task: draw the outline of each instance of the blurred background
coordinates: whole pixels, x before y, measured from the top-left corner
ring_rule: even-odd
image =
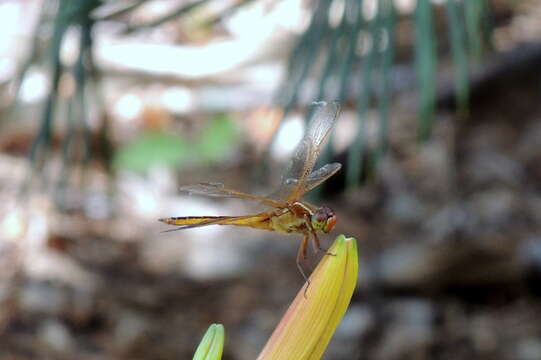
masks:
[[[201,215],[242,215],[254,210],[253,204],[233,199],[206,198],[179,193],[178,186],[201,182],[222,182],[243,192],[271,194],[304,130],[312,100],[338,100],[343,107],[331,139],[319,160],[342,162],[342,171],[308,195],[311,201],[334,208],[339,219],[336,229],[324,237],[325,247],[340,233],[359,239],[360,280],[351,305],[327,351],[325,359],[541,359],[541,253],[541,9],[537,0],[438,0],[244,0],[120,0],[2,0],[0,8],[0,359],[189,359],[205,330],[214,321],[226,327],[225,359],[254,360],[303,281],[294,263],[300,237],[255,230],[216,226],[169,233],[158,217]],[[311,269],[319,259],[313,255],[304,266]]]

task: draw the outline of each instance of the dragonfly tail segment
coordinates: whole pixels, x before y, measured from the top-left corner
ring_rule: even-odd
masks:
[[[176,217],[162,218],[158,220],[167,224],[180,226],[200,224],[201,223],[213,220],[219,221],[228,217],[222,216],[192,216],[190,217]]]
[[[165,231],[166,232],[188,229],[198,227],[213,225],[229,225],[242,226],[268,230],[272,230],[271,222],[269,216],[264,214],[259,215],[239,216],[202,216],[180,217],[163,218],[158,220],[164,223],[177,226],[177,228]]]

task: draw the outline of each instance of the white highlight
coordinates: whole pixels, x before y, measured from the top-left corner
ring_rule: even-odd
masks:
[[[142,101],[140,97],[132,93],[128,93],[120,98],[114,105],[113,112],[115,116],[121,120],[127,121],[136,119],[140,115],[142,111],[143,107]]]
[[[304,133],[304,126],[302,118],[300,116],[297,116],[283,120],[285,121],[280,127],[273,145],[271,151],[273,158],[283,160],[291,156],[292,153],[302,138]]]
[[[38,102],[44,99],[47,94],[49,90],[49,81],[43,71],[35,69],[31,69],[23,80],[19,94],[21,101],[28,103],[33,103]]]

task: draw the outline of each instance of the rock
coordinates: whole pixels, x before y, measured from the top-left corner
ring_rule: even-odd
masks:
[[[369,307],[360,305],[353,305],[355,306],[350,306],[335,333],[324,355],[324,359],[343,359],[350,358],[352,354],[358,352],[359,345],[358,341],[373,325],[374,321],[374,317]]]
[[[399,301],[392,303],[388,309],[390,319],[389,324],[390,324],[385,333],[382,344],[379,349],[377,358],[384,359],[396,359],[409,358],[408,354],[415,354],[420,355],[426,351],[433,339],[433,328],[434,310],[432,304],[425,300],[418,298],[411,298],[413,299]]]
[[[36,313],[51,315],[58,315],[65,311],[69,301],[69,299],[67,291],[57,286],[44,282],[30,282],[23,287],[19,293],[18,304],[23,312]]]
[[[374,316],[369,307],[361,305],[351,305],[348,309],[334,335],[338,339],[344,339],[350,341],[363,335],[374,323]]]
[[[422,243],[409,243],[396,245],[386,250],[379,259],[376,259],[368,263],[364,270],[365,279],[360,283],[366,286],[372,281],[381,282],[384,286],[399,287],[405,287],[418,286],[425,282],[437,270],[435,261],[439,259],[439,253],[436,248],[427,245]]]
[[[122,352],[128,351],[132,348],[143,338],[148,326],[146,320],[141,315],[128,311],[123,311],[118,317],[114,331],[114,344],[117,349]]]
[[[518,252],[520,262],[527,267],[537,273],[541,274],[541,236],[534,236],[529,238],[522,242]]]
[[[428,239],[434,243],[441,243],[448,239],[457,232],[471,233],[474,228],[474,218],[464,207],[457,204],[450,204],[439,209],[429,214],[423,222],[423,228],[428,234]]]
[[[465,165],[464,170],[473,186],[482,187],[494,184],[503,184],[513,186],[519,186],[522,182],[524,178],[524,171],[520,163],[508,156],[492,150],[484,150],[472,154],[470,159]]]
[[[518,342],[516,349],[516,360],[537,360],[541,359],[541,340],[535,336],[530,338],[525,338]]]
[[[489,314],[482,313],[480,314],[475,314],[471,320],[468,327],[470,335],[472,339],[473,345],[477,353],[493,353],[497,350],[499,345],[496,320],[495,318]]]
[[[385,208],[386,215],[388,215],[391,220],[405,224],[416,224],[420,222],[425,214],[425,210],[423,205],[413,194],[406,192],[398,192],[386,203]]]
[[[47,350],[59,353],[65,353],[71,351],[74,345],[74,341],[70,332],[68,328],[62,323],[56,320],[47,320],[38,328],[38,338],[40,342],[45,348]]]
[[[472,215],[477,214],[477,226],[485,232],[498,232],[510,225],[519,205],[519,200],[514,192],[508,189],[499,186],[498,188],[486,190],[478,193],[471,197],[468,207]]]

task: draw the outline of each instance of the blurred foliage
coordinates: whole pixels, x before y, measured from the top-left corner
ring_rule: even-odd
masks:
[[[306,93],[305,89],[311,77],[319,77],[318,86],[302,101],[337,99],[342,102],[352,101],[356,103],[358,124],[355,139],[348,151],[346,171],[346,181],[349,188],[358,185],[365,167],[373,168],[388,148],[389,117],[393,88],[392,83],[394,56],[396,52],[396,23],[405,19],[398,18],[393,0],[380,0],[373,2],[366,0],[315,0],[313,15],[309,26],[299,39],[290,56],[287,74],[275,100],[288,111],[300,103],[299,96]],[[479,61],[490,42],[489,9],[487,0],[447,0],[444,5],[446,9],[445,16],[448,27],[450,51],[454,70],[455,93],[460,114],[467,115],[470,60]],[[438,60],[436,46],[436,29],[434,25],[435,5],[428,0],[417,0],[412,21],[414,58],[417,75],[418,99],[418,133],[421,140],[427,139],[430,134],[435,114],[437,91],[437,75]],[[378,125],[377,146],[372,151],[372,163],[364,165],[366,143],[365,124],[366,112],[373,105],[378,113]],[[340,22],[336,24],[332,21],[338,7],[342,9]],[[353,89],[357,89],[357,97],[351,96]],[[376,4],[375,11],[367,10],[370,6]],[[323,161],[329,161],[328,153]]]
[[[211,118],[206,127],[196,136],[185,136],[155,131],[142,133],[134,140],[126,145],[120,146],[115,156],[114,162],[115,168],[143,172],[155,166],[168,166],[180,168],[187,165],[218,162],[228,157],[234,149],[237,138],[236,128],[227,115],[221,114]]]
[[[415,61],[419,91],[419,99],[418,103],[419,113],[419,130],[418,132],[420,139],[427,139],[430,133],[435,112],[436,100],[436,85],[435,81],[437,61],[436,46],[436,42],[431,9],[429,0],[419,0],[415,12],[415,23],[417,24],[415,35]]]
[[[177,165],[189,161],[190,151],[190,147],[188,143],[183,137],[172,135],[166,133],[153,131],[140,134],[134,141],[126,145],[119,147],[115,156],[114,163],[115,167],[121,169],[127,169],[137,171],[144,171],[154,166],[160,165],[167,166]]]
[[[460,11],[458,3],[454,1],[447,1],[446,6],[452,59],[455,69],[455,91],[457,99],[458,110],[460,114],[466,114],[468,106],[469,83],[468,76],[468,62],[466,50],[466,43],[465,30],[464,21],[460,16]]]
[[[397,22],[410,20],[408,15],[398,16],[393,0],[312,0],[313,13],[309,25],[299,38],[290,55],[284,80],[277,92],[276,102],[283,107],[286,113],[301,103],[309,103],[313,100],[337,100],[344,103],[353,102],[357,110],[358,126],[354,141],[347,153],[346,177],[348,186],[356,186],[361,179],[366,155],[365,117],[371,106],[379,112],[377,146],[373,151],[373,166],[388,148],[389,117],[393,90],[393,65],[397,46],[396,39]],[[39,127],[29,155],[37,174],[41,174],[42,166],[48,155],[53,124],[59,116],[57,106],[62,105],[68,107],[68,131],[64,140],[64,164],[80,161],[87,163],[94,154],[89,133],[87,99],[93,97],[100,106],[99,76],[92,58],[93,28],[98,22],[114,19],[124,25],[124,33],[153,28],[173,20],[192,14],[194,10],[217,2],[210,0],[197,0],[190,2],[181,2],[167,14],[146,23],[134,23],[134,19],[127,15],[152,0],[136,0],[115,2],[100,0],[75,1],[65,0],[45,0],[40,20],[35,32],[33,48],[14,82],[18,88],[32,64],[46,63],[52,86],[43,109]],[[468,105],[470,62],[478,63],[490,45],[490,29],[488,0],[447,0],[443,14],[446,19],[450,52],[455,74],[455,88],[459,113],[466,115]],[[418,90],[418,133],[420,139],[426,139],[430,134],[435,113],[437,72],[438,66],[435,21],[435,5],[428,0],[418,0],[412,17],[412,43]],[[193,142],[187,145],[185,139],[155,134],[144,134],[132,144],[121,148],[116,160],[117,166],[141,170],[148,167],[160,156],[166,164],[180,164],[195,156],[187,150],[175,155],[171,152],[193,147]],[[75,29],[79,35],[79,54],[73,65],[61,62],[60,50],[65,35],[69,29]],[[219,131],[209,128],[209,137],[200,139],[200,159],[211,159],[224,147]],[[61,101],[59,94],[60,79],[68,73],[75,81],[75,90],[69,98]],[[233,3],[220,14],[210,19],[207,24],[213,24],[255,0],[246,0]],[[107,116],[103,116],[99,143],[110,149]],[[105,151],[99,159],[107,164],[111,161],[111,151]],[[53,24],[53,30],[49,37],[43,36],[45,28]],[[307,80],[316,78],[317,87],[305,91],[314,84]],[[77,159],[73,158],[74,153],[85,154]],[[327,161],[331,155],[328,151],[323,157]],[[62,173],[69,175],[69,167]],[[42,54],[42,49],[48,49],[47,54]]]
[[[26,61],[22,64],[14,81],[14,101],[11,109],[18,107],[17,98],[24,78],[33,65],[45,68],[51,85],[42,110],[38,131],[31,145],[29,156],[33,169],[25,185],[29,184],[34,175],[46,177],[43,166],[50,154],[54,123],[60,118],[65,120],[67,129],[62,140],[63,167],[59,175],[60,182],[64,183],[69,176],[72,166],[76,162],[87,164],[93,155],[98,156],[107,167],[109,151],[112,147],[108,137],[108,116],[101,116],[102,123],[97,134],[101,149],[98,153],[92,153],[88,119],[89,107],[88,100],[93,97],[97,102],[101,101],[99,94],[99,77],[95,67],[92,53],[93,47],[92,30],[95,23],[91,16],[92,12],[103,3],[98,0],[90,0],[82,2],[75,2],[67,0],[44,1],[39,22],[34,33],[32,49]],[[69,30],[74,30],[77,35],[78,51],[76,58],[71,62],[61,61],[61,47]],[[74,83],[74,90],[65,95],[59,95],[62,81]],[[88,90],[94,90],[91,95]],[[62,109],[66,115],[62,116]]]

